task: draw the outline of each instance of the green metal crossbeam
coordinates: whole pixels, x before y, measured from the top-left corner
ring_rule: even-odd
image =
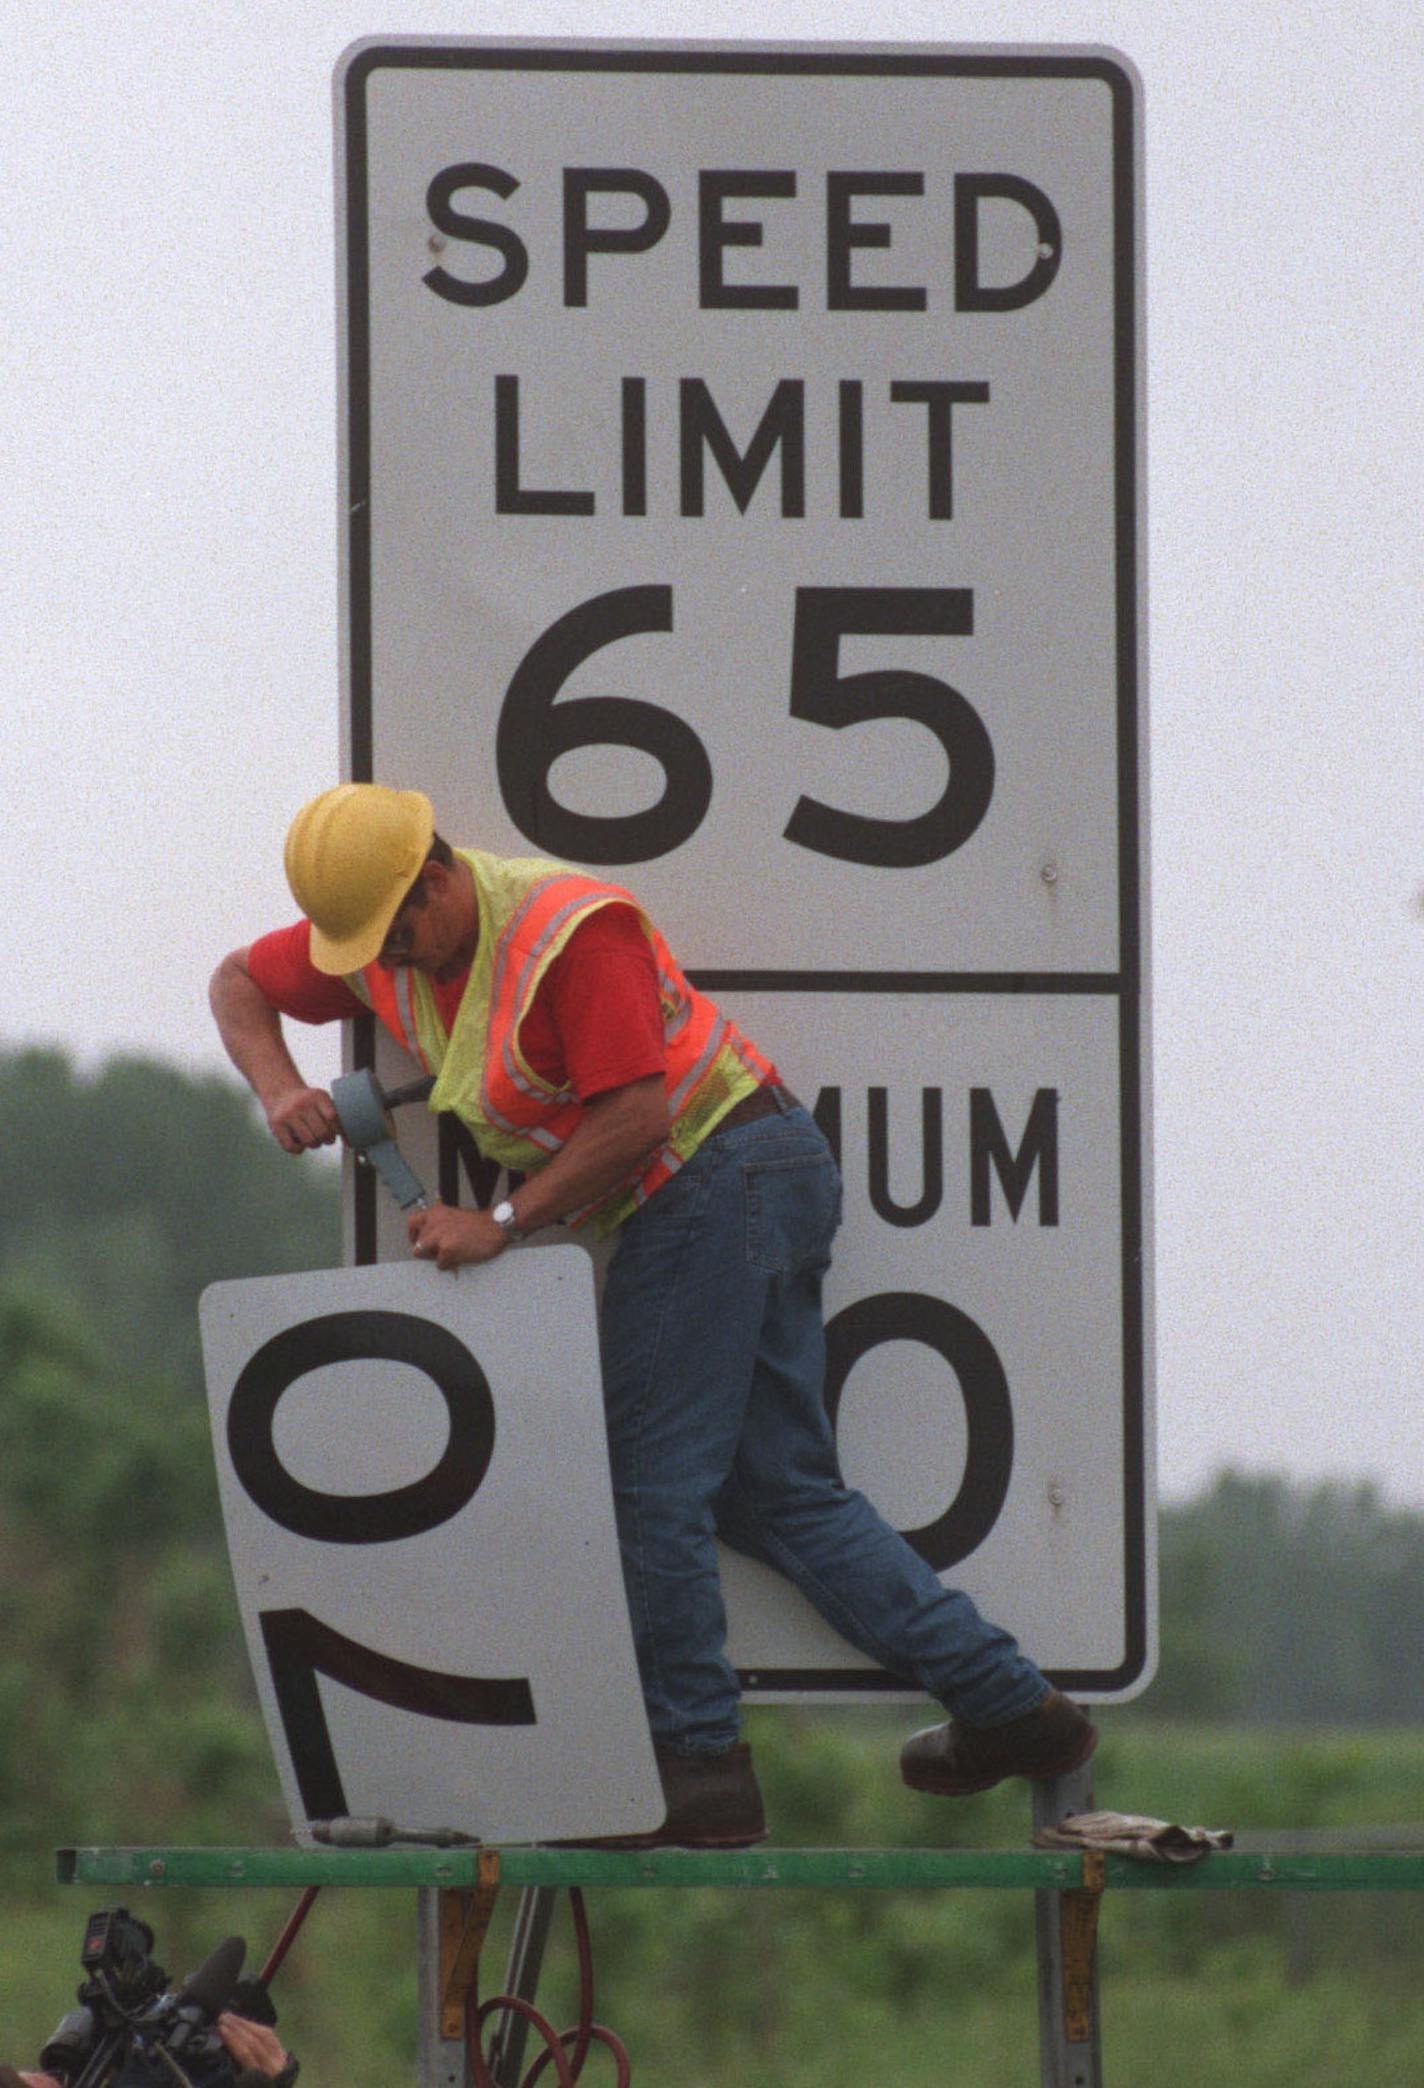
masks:
[[[626,1852],[528,1847],[444,1850],[398,1846],[366,1851],[282,1848],[153,1847],[61,1849],[56,1856],[59,1882],[91,1885],[216,1887],[333,1885],[346,1886],[467,1887],[494,1879],[510,1886],[842,1887],[1076,1889],[1083,1885],[1082,1854],[1021,1849],[771,1849],[724,1852],[669,1850]],[[1424,1890],[1424,1851],[1213,1852],[1192,1866],[1160,1866],[1109,1855],[1105,1872],[1108,1888],[1153,1889]]]

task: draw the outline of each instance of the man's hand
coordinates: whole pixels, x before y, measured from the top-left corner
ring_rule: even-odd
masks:
[[[274,2078],[283,2072],[290,2060],[274,2029],[225,2010],[218,2016],[216,2026],[225,2048],[238,2066]]]
[[[523,1234],[537,1232],[627,1178],[667,1136],[669,1119],[663,1076],[655,1074],[592,1099],[560,1152],[518,1188],[518,1221]],[[491,1261],[509,1245],[508,1237],[486,1210],[458,1208],[437,1204],[408,1217],[408,1236],[416,1258],[433,1261],[441,1271],[453,1271],[463,1264]]]
[[[504,1231],[485,1210],[457,1208],[438,1203],[427,1209],[413,1211],[408,1219],[408,1235],[415,1258],[433,1261],[441,1271],[453,1271],[463,1264],[489,1262],[510,1244]]]
[[[330,1094],[322,1089],[299,1086],[267,1106],[267,1121],[273,1136],[286,1152],[295,1154],[335,1142],[340,1135],[340,1122]]]

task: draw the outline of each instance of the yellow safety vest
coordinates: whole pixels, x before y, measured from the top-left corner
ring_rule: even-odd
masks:
[[[569,1087],[557,1088],[534,1072],[520,1051],[520,1029],[545,973],[580,923],[609,903],[633,906],[656,959],[667,1057],[666,1082],[671,1120],[667,1140],[631,1176],[569,1219],[602,1235],[614,1229],[688,1159],[730,1108],[770,1076],[771,1066],[703,994],[689,983],[653,924],[627,891],[554,862],[457,850],[474,877],[481,925],[476,953],[452,1029],[447,1033],[428,978],[406,967],[391,971],[373,963],[347,980],[401,1046],[438,1077],[428,1106],[454,1112],[469,1129],[484,1156],[528,1175],[560,1151],[582,1116],[583,1103]]]

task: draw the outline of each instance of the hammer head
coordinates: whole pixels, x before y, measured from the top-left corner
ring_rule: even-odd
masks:
[[[339,1077],[332,1083],[331,1095],[346,1142],[359,1154],[365,1155],[371,1146],[390,1138],[393,1134],[384,1094],[372,1071],[363,1069]]]
[[[435,1083],[429,1080],[385,1096],[372,1071],[365,1069],[338,1077],[332,1084],[331,1093],[343,1134],[354,1151],[376,1168],[402,1210],[427,1203],[424,1189],[396,1146],[390,1115],[391,1104],[427,1095]]]

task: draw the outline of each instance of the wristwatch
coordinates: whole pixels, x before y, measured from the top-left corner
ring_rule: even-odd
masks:
[[[512,1203],[506,1198],[492,1207],[491,1214],[494,1223],[500,1227],[511,1244],[522,1241],[526,1236],[519,1224]]]

